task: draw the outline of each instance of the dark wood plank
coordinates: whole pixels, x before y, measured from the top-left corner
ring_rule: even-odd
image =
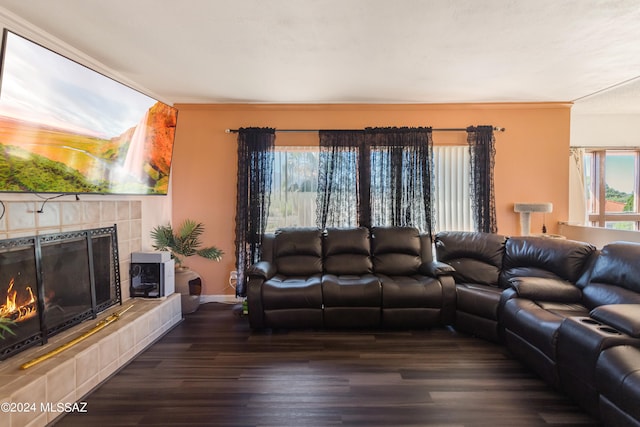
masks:
[[[593,426],[598,425],[564,395],[550,388],[510,355],[504,347],[458,333],[447,328],[419,331],[290,331],[250,332],[246,318],[238,316],[231,305],[212,303],[203,305],[196,313],[186,315],[183,322],[88,397],[88,414],[68,414],[56,424],[61,427],[96,425],[125,426],[448,426]]]

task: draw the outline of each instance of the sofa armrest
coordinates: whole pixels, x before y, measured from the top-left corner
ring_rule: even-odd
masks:
[[[265,280],[268,280],[275,276],[276,272],[276,268],[274,264],[266,261],[261,261],[250,266],[247,271],[247,276],[251,278],[252,277],[261,278]]]
[[[434,261],[429,262],[425,262],[421,264],[419,269],[420,273],[428,276],[435,277],[449,275],[455,271],[454,267],[448,264],[442,262]]]
[[[262,301],[262,284],[264,283],[264,279],[257,276],[252,276],[247,282],[247,290],[246,292],[249,322],[251,329],[264,329],[265,327],[264,313]]]
[[[597,307],[590,312],[590,317],[632,337],[636,338],[640,338],[640,304],[610,304]]]
[[[515,291],[518,297],[523,298],[540,301],[559,302],[580,302],[582,297],[582,292],[580,288],[567,281],[549,278],[531,277],[516,277],[509,280],[509,284]]]
[[[252,329],[261,329],[265,328],[264,312],[262,298],[262,287],[265,281],[274,277],[277,271],[274,263],[266,261],[260,261],[250,266],[247,270],[247,293],[246,295],[247,299],[249,323]]]

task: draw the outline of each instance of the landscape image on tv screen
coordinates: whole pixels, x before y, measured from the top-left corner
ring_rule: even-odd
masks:
[[[5,30],[3,39],[0,90],[0,192],[128,194],[167,194],[177,116],[176,109],[9,31]]]

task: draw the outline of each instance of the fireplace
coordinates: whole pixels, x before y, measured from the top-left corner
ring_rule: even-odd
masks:
[[[116,225],[109,227],[4,240],[0,241],[0,316],[11,319],[14,323],[11,327],[15,335],[4,333],[5,340],[0,340],[0,361],[34,345],[46,343],[48,338],[88,319],[95,319],[98,313],[121,302],[117,234]]]

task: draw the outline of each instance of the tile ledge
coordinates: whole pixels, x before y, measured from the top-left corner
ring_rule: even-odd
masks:
[[[0,402],[24,402],[25,396],[33,396],[28,390],[55,376],[48,375],[63,366],[67,366],[70,360],[74,361],[74,374],[78,357],[93,347],[99,347],[101,342],[109,342],[116,335],[140,322],[148,322],[152,317],[151,312],[160,317],[157,325],[149,325],[148,335],[143,337],[130,348],[118,349],[114,354],[113,363],[110,359],[107,364],[96,362],[110,368],[106,370],[100,370],[100,381],[88,391],[75,384],[76,374],[66,380],[73,381],[75,399],[78,401],[89,394],[130,362],[138,355],[183,320],[180,305],[180,294],[173,294],[167,297],[156,299],[129,299],[120,306],[113,307],[99,315],[97,319],[85,322],[52,338],[45,345],[33,347],[0,363]],[[94,327],[97,322],[112,314],[127,308],[133,302],[133,306],[120,319],[93,335],[57,355],[26,370],[18,369],[21,365],[60,346]],[[50,402],[47,394],[45,402],[33,401],[37,410],[27,417],[22,414],[11,416],[11,420],[7,426],[23,426],[26,418],[30,426],[43,426],[57,418],[59,414],[47,414],[43,417],[40,411],[40,404]],[[56,384],[47,384],[45,392],[49,389],[55,390]],[[145,345],[139,345],[146,340]],[[125,362],[121,356],[126,356]]]

